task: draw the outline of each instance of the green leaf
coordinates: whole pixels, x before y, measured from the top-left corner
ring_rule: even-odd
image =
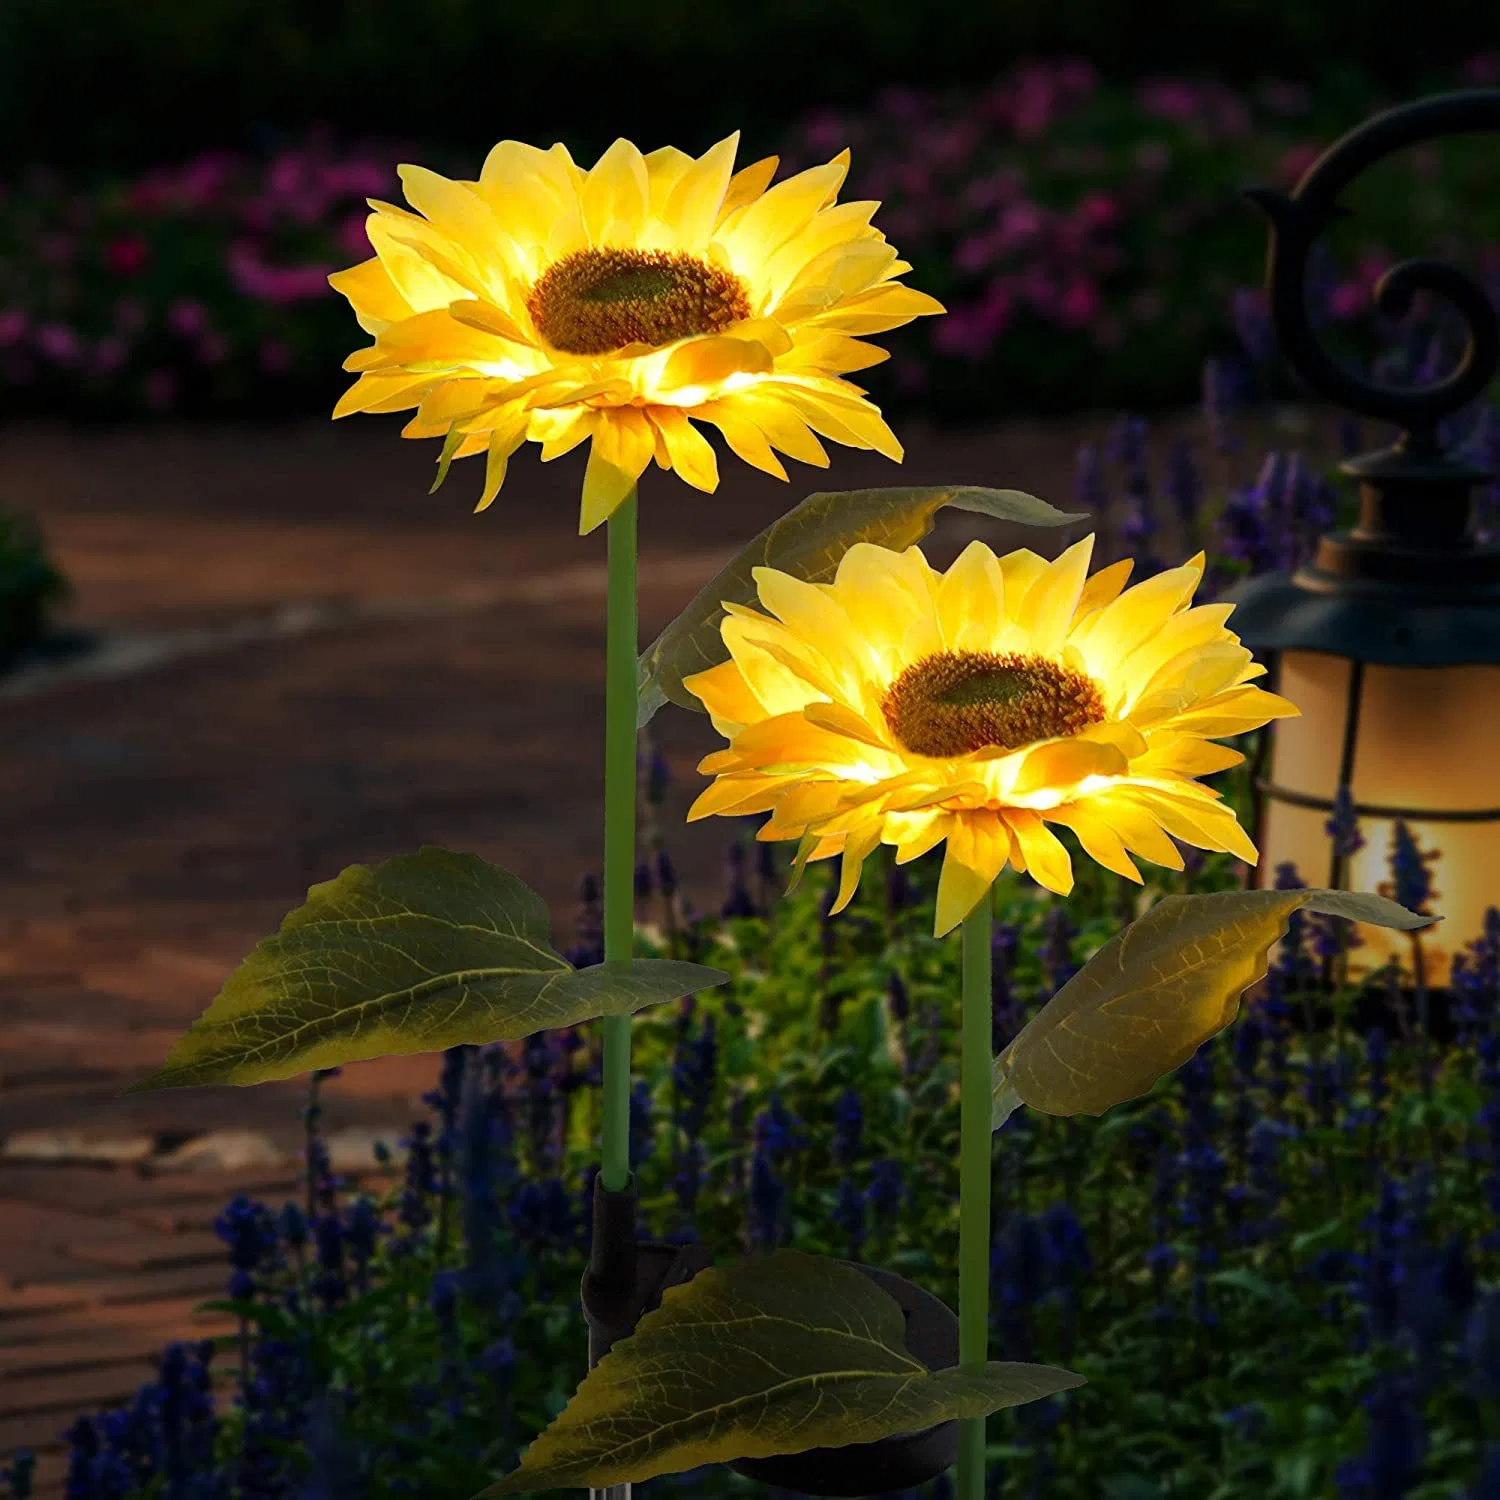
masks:
[[[1284,1312],[1296,1313],[1301,1306],[1300,1301],[1284,1287],[1268,1281],[1251,1267],[1242,1266],[1229,1268],[1211,1273],[1207,1279],[1212,1286],[1227,1286],[1243,1292],[1266,1304],[1274,1305]]]
[[[638,959],[575,969],[549,945],[549,912],[540,897],[516,876],[474,855],[426,847],[372,867],[351,865],[332,880],[310,887],[307,902],[284,919],[277,935],[262,941],[234,972],[207,1010],[178,1041],[162,1069],[131,1086],[126,1093],[209,1084],[250,1085],[375,1057],[426,1052],[516,1038],[606,1015],[625,1015],[726,981],[727,973],[689,962]]]
[[[843,555],[859,541],[901,551],[929,535],[937,510],[947,505],[1011,522],[1034,526],[1059,526],[1088,517],[1086,512],[1066,513],[1025,492],[970,486],[929,486],[814,493],[754,538],[689,604],[639,659],[637,728],[644,727],[667,701],[703,713],[702,703],[683,686],[684,677],[713,667],[728,659],[720,633],[723,600],[754,606],[758,597],[752,569],[765,565],[811,583],[832,582]]]
[[[1084,1384],[1082,1377],[1046,1366],[993,1362],[931,1372],[904,1350],[904,1318],[899,1305],[868,1276],[835,1260],[790,1249],[725,1267],[710,1267],[664,1294],[661,1306],[642,1318],[633,1335],[616,1344],[585,1378],[565,1411],[530,1445],[519,1468],[475,1499],[557,1488],[603,1488],[719,1463],[878,1440],[957,1418],[977,1418]]]
[[[1099,1114],[1147,1091],[1235,1018],[1241,994],[1266,975],[1272,946],[1284,935],[1290,915],[1299,908],[1404,931],[1422,929],[1434,921],[1375,894],[1321,889],[1296,889],[1166,896],[1138,920],[1114,936],[1065,984],[992,1063],[992,1128],[998,1129],[1020,1104],[1054,1115]]]

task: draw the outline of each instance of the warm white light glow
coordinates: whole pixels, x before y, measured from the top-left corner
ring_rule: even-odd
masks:
[[[1500,666],[1401,668],[1366,665],[1351,788],[1356,803],[1444,811],[1500,807]],[[1409,819],[1422,852],[1440,851],[1430,868],[1435,896],[1427,908],[1445,921],[1421,935],[1429,984],[1447,984],[1452,955],[1480,935],[1485,908],[1500,903],[1500,822],[1456,823]],[[1351,662],[1316,652],[1283,653],[1277,691],[1301,708],[1302,718],[1280,721],[1274,730],[1269,779],[1285,789],[1331,799],[1337,789]],[[1306,885],[1327,885],[1332,847],[1324,826],[1330,814],[1267,799],[1261,841],[1260,886],[1272,886],[1277,864],[1291,860]],[[1366,843],[1346,864],[1343,884],[1347,889],[1374,891],[1388,879],[1394,819],[1361,817],[1358,828]],[[1360,925],[1361,946],[1349,953],[1351,976],[1365,975],[1395,954],[1410,969],[1411,945],[1408,935]]]

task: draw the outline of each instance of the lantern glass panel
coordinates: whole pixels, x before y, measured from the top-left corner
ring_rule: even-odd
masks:
[[[1480,934],[1486,907],[1500,904],[1500,820],[1453,822],[1421,818],[1420,812],[1500,809],[1500,666],[1413,668],[1367,665],[1364,669],[1351,787],[1356,803],[1413,810],[1408,822],[1421,851],[1438,853],[1430,866],[1433,895],[1427,910],[1446,919],[1421,937],[1428,984],[1446,985],[1452,955]],[[1342,657],[1291,650],[1282,654],[1278,691],[1302,709],[1302,718],[1280,721],[1272,737],[1271,780],[1286,790],[1331,800],[1337,789],[1352,663]],[[1324,827],[1330,814],[1267,798],[1261,840],[1260,885],[1272,885],[1277,864],[1292,860],[1306,885],[1327,884],[1332,847]],[[1366,843],[1345,863],[1344,887],[1373,891],[1389,881],[1394,817],[1362,816],[1358,828]],[[1350,975],[1362,976],[1396,955],[1410,968],[1412,954],[1409,936],[1360,924],[1361,946],[1350,951]]]

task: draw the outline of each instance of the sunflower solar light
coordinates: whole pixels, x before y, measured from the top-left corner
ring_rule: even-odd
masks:
[[[694,421],[715,425],[733,454],[784,480],[779,453],[826,466],[820,437],[901,459],[901,446],[849,375],[886,357],[862,338],[943,309],[897,279],[909,269],[870,222],[877,203],[836,203],[849,155],[774,184],[775,157],[733,172],[737,136],[698,157],[617,142],[586,172],[566,151],[501,142],[472,183],[402,166],[408,210],[372,201],[372,259],[330,278],[375,342],[345,362],[359,377],[334,412],[417,410],[403,435],[443,438],[436,489],[455,457],[486,454],[480,511],[497,497],[511,453],[530,439],[548,461],[589,440],[579,534],[608,522],[604,963],[577,970],[550,946],[545,903],[516,876],[473,855],[429,847],[322,882],[245,961],[142,1089],[260,1082],[378,1056],[495,1042],[602,1017],[605,1103],[590,1262],[581,1284],[592,1366],[571,1401],[486,1497],[579,1486],[625,1498],[632,1483],[714,1462],[806,1494],[859,1495],[926,1482],[958,1459],[958,1500],[983,1500],[985,1417],[1082,1384],[1070,1371],[987,1359],[992,1134],[1022,1104],[1056,1115],[1096,1114],[1144,1092],[1227,1024],[1299,907],[1411,930],[1430,921],[1374,895],[1308,889],[1168,897],[1107,943],[996,1058],[990,1055],[990,931],[995,877],[1008,864],[1065,897],[1073,882],[1063,828],[1089,859],[1138,882],[1137,858],[1182,869],[1175,839],[1256,861],[1231,809],[1198,779],[1242,759],[1215,743],[1297,710],[1253,683],[1262,672],[1226,625],[1229,605],[1192,606],[1203,557],[1127,589],[1129,561],[1089,575],[1092,536],[1049,561],[1026,548],[998,557],[979,541],[938,574],[917,547],[943,505],[1044,528],[1079,520],[1019,491],[960,486],[813,494],[752,541],[637,660],[636,485],[651,461],[711,493],[717,459]],[[628,1147],[631,1014],[726,980],[721,970],[633,956],[636,735],[667,701],[707,714],[728,745],[699,765],[715,777],[688,815],[771,813],[758,838],[798,840],[793,887],[809,860],[842,857],[836,913],[852,900],[864,859],[883,841],[903,864],[944,842],[934,937],[962,928],[959,1315],[891,1271],[787,1249],[720,1267],[702,1247],[637,1243]]]

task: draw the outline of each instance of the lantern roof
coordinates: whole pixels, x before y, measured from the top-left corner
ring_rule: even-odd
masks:
[[[1500,584],[1482,584],[1463,589],[1387,580],[1339,577],[1309,565],[1292,574],[1277,572],[1243,580],[1217,597],[1236,606],[1226,625],[1254,652],[1301,650],[1326,653],[1371,664],[1418,667],[1500,664]]]

